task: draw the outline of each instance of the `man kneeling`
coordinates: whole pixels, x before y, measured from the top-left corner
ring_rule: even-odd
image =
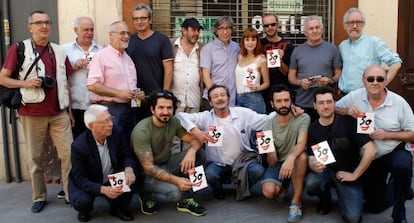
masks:
[[[132,158],[132,151],[124,137],[119,129],[115,127],[107,107],[100,105],[90,105],[84,115],[84,120],[88,130],[83,133],[76,139],[72,145],[72,153],[71,155],[72,169],[69,176],[69,189],[70,201],[73,206],[78,212],[78,220],[81,222],[86,222],[90,220],[90,213],[93,209],[94,200],[96,196],[105,196],[111,205],[110,214],[118,217],[124,221],[132,221],[133,219],[128,210],[132,195],[131,191],[123,193],[122,189],[113,188],[109,182],[108,175],[124,171],[125,177],[126,185],[131,186],[135,181],[135,176],[133,168],[136,167],[136,163]]]

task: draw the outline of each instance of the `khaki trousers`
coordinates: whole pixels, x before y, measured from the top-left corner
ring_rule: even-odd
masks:
[[[20,118],[25,135],[28,151],[28,164],[32,182],[32,192],[33,190],[32,198],[33,202],[40,201],[47,201],[47,194],[44,176],[44,170],[42,164],[42,156],[45,149],[44,143],[47,134],[49,133],[53,143],[56,146],[58,157],[61,163],[61,169],[63,189],[65,193],[65,197],[69,202],[68,183],[68,177],[71,167],[70,153],[73,140],[70,121],[67,111],[63,111],[58,114],[53,116],[29,116],[21,115]],[[76,123],[80,125],[84,123]]]

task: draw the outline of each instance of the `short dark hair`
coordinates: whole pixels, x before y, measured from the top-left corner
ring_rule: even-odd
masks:
[[[335,96],[334,89],[332,87],[328,86],[325,86],[321,87],[317,87],[317,88],[314,94],[314,102],[316,102],[316,96],[320,94],[324,94],[328,93],[332,94],[332,96],[334,99],[335,101]]]
[[[164,98],[170,100],[172,100],[173,104],[173,108],[174,114],[178,106],[178,100],[174,95],[172,92],[165,90],[160,90],[158,91],[154,91],[154,92],[150,94],[151,106],[152,110],[153,109],[156,107],[158,99],[160,98]]]
[[[271,87],[270,92],[269,98],[273,101],[273,97],[274,93],[278,93],[283,91],[287,91],[289,93],[291,101],[293,99],[292,94],[292,92],[290,88],[283,84],[276,84]]]
[[[47,14],[47,13],[41,10],[37,10],[33,11],[29,14],[28,19],[28,24],[32,23],[33,22],[32,17],[34,14]]]
[[[222,88],[226,90],[226,92],[227,96],[230,97],[230,93],[228,88],[226,86],[222,85],[218,85],[214,84],[213,86],[208,89],[208,98],[209,102],[211,99],[210,95],[211,91],[215,90],[213,89]]]

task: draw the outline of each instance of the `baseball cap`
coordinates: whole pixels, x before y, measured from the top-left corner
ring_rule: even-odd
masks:
[[[182,27],[186,28],[191,27],[195,29],[204,29],[203,26],[201,26],[198,20],[194,18],[189,18],[185,19],[182,25]]]

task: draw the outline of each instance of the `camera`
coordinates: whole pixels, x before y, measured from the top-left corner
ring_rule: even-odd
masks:
[[[55,78],[51,76],[45,75],[47,76],[39,76],[38,79],[39,77],[42,81],[42,85],[41,87],[45,89],[50,89],[54,87],[56,83]]]

